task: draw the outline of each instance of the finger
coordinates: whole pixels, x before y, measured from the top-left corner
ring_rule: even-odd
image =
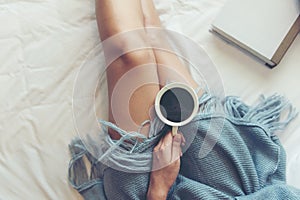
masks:
[[[162,137],[156,146],[155,145],[154,151],[159,151],[160,149],[164,149],[168,144],[171,145],[172,143],[172,137],[171,132],[169,132],[164,136]]]
[[[186,142],[185,138],[182,133],[180,133],[182,137],[182,139],[181,146],[185,146]]]
[[[172,154],[171,152],[172,158],[172,162],[174,162],[174,161],[179,159],[182,154],[181,147],[182,141],[182,137],[184,137],[180,134],[176,134],[173,138],[172,149]]]
[[[160,150],[163,142],[162,143],[162,139],[161,139],[154,148],[154,152],[156,152]]]
[[[170,164],[170,163],[172,160],[172,147],[173,139],[172,132],[168,132],[164,137],[162,141],[162,145],[160,151],[161,149],[161,155],[164,161],[165,164],[166,162],[166,165]]]
[[[172,160],[172,146],[173,140],[172,133],[170,132],[168,132],[160,141],[158,145],[156,146],[154,151],[153,154],[153,165],[152,167],[157,169],[162,168],[170,164]]]
[[[167,133],[162,139],[162,144],[163,146],[161,147],[166,148],[171,148],[173,138],[172,133],[171,131]]]

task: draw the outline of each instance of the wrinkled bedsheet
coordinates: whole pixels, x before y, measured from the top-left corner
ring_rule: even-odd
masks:
[[[72,108],[72,99],[74,83],[78,71],[87,58],[90,51],[96,47],[99,42],[94,10],[94,0],[0,0],[0,105],[0,199],[16,200],[21,199],[82,199],[79,195],[68,183],[67,177],[68,163],[70,159],[68,144],[76,136]],[[300,41],[299,34],[279,65],[271,70],[234,47],[219,39],[209,32],[210,24],[226,0],[166,0],[162,1],[156,0],[155,3],[164,26],[169,29],[179,32],[189,37],[204,48],[218,69],[222,79],[226,95],[236,95],[250,103],[254,102],[261,93],[267,95],[275,93],[279,93],[286,96],[296,108],[300,109],[300,96],[299,79],[300,69],[299,65]],[[300,116],[289,125],[283,133],[277,133],[287,153],[287,183],[300,189]]]

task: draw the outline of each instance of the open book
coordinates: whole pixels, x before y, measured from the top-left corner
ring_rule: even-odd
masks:
[[[229,42],[241,48],[259,58],[270,67],[276,66],[280,61],[298,33],[300,29],[300,0],[228,0],[228,1],[215,19],[212,24],[212,32]]]

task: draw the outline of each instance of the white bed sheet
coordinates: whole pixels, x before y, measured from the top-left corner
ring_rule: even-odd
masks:
[[[80,66],[85,60],[88,54],[99,42],[94,11],[94,0],[0,0],[0,139],[0,199],[16,200],[21,199],[81,199],[78,193],[71,188],[67,180],[67,172],[69,159],[68,144],[76,134],[72,117],[72,91],[75,78]],[[156,0],[155,2],[164,26],[169,29],[183,33],[201,45],[207,52],[215,64],[221,75],[227,95],[236,95],[240,96],[249,103],[255,101],[260,94],[272,94],[276,92],[285,95],[300,111],[300,85],[299,74],[300,36],[298,36],[280,64],[274,69],[270,70],[252,58],[217,38],[208,31],[212,21],[226,0],[166,0],[162,1]],[[300,115],[280,136],[287,153],[287,180],[289,184],[300,188]]]

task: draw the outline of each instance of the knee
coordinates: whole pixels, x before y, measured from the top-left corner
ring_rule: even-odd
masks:
[[[155,58],[153,52],[148,49],[142,49],[140,50],[136,50],[129,52],[125,53],[120,57],[122,61],[125,65],[130,67],[140,65],[149,63],[153,63],[155,62]]]
[[[155,62],[155,57],[148,40],[145,34],[134,33],[134,30],[131,35],[130,32],[128,32],[122,33],[118,35],[112,37],[109,42],[104,45],[104,51],[107,53],[105,54],[110,53],[115,54],[114,57],[121,60],[125,65],[130,67],[133,66],[139,65],[151,62]]]

